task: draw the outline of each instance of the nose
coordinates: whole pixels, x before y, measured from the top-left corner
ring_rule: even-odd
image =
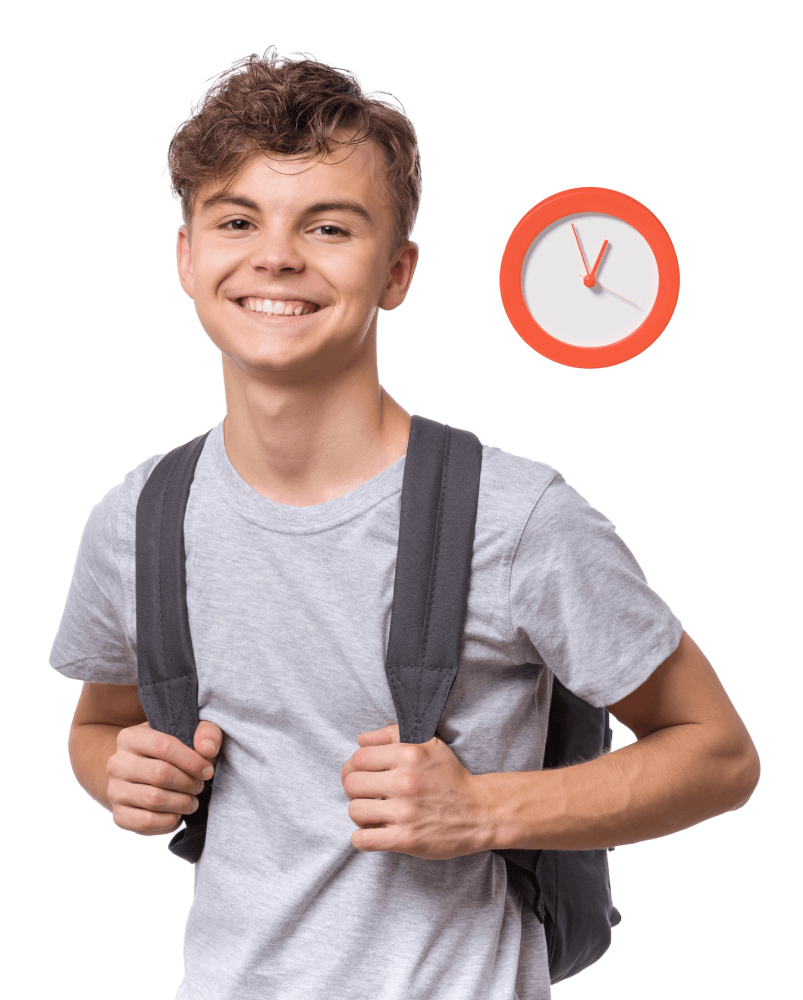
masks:
[[[270,274],[293,273],[302,271],[306,265],[299,245],[290,233],[273,230],[267,230],[263,235],[262,239],[252,245],[251,264],[256,270],[263,270]]]

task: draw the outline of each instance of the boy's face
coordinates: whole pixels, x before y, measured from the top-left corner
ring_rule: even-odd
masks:
[[[312,164],[259,154],[248,162],[223,196],[214,184],[200,188],[194,206],[189,239],[185,225],[180,228],[177,252],[181,285],[194,300],[199,319],[213,342],[235,365],[253,373],[287,373],[284,379],[340,368],[356,359],[376,325],[377,308],[393,309],[403,301],[417,261],[417,246],[409,241],[389,259],[394,220],[381,150],[371,142],[341,148]],[[281,302],[282,315],[275,315],[276,303]]]

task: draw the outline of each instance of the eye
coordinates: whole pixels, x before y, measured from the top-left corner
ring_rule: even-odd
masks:
[[[322,234],[326,236],[347,235],[349,234],[342,228],[332,225],[325,224],[315,228],[312,232],[316,232],[319,230],[328,230],[334,232],[326,232]]]
[[[316,232],[320,229],[330,229],[335,231],[331,233],[325,233],[322,235],[336,238],[335,233],[341,236],[349,236],[345,229],[341,229],[340,226],[325,226],[317,226],[311,231]],[[230,219],[218,227],[218,229],[228,229],[229,226],[233,226],[237,222],[241,222],[248,226],[253,225],[246,219]],[[229,232],[244,233],[245,229],[233,229]]]
[[[230,231],[242,232],[247,231],[239,226],[250,226],[252,224],[246,220],[237,218],[229,221],[217,228],[226,229],[231,226],[236,227]]]

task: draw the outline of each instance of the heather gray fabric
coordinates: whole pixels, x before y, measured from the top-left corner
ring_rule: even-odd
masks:
[[[356,489],[327,503],[305,508],[283,506],[258,495],[237,475],[225,452],[221,422],[210,434],[198,464],[186,514],[188,608],[198,671],[200,717],[217,723],[225,735],[214,781],[204,853],[195,868],[195,892],[184,939],[185,976],[175,1000],[472,1000],[545,1000],[551,993],[542,927],[507,885],[504,859],[489,852],[443,861],[356,851],[339,769],[357,748],[356,736],[395,719],[383,661],[390,619],[404,457]],[[541,766],[552,672],[571,690],[598,706],[614,703],[639,686],[678,645],[682,624],[647,585],[637,563],[608,521],[547,466],[485,446],[462,662],[437,731],[471,773],[537,769]],[[137,497],[159,455],[137,467],[93,509],[84,532],[67,603],[49,662],[67,677],[93,682],[135,684],[134,526]]]

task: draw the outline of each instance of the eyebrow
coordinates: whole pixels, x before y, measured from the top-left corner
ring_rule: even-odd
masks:
[[[332,211],[340,211],[349,212],[363,219],[370,224],[373,220],[365,207],[357,202],[349,200],[327,202],[319,202],[309,206],[305,209],[303,214],[309,215]],[[221,204],[229,204],[245,208],[255,212],[261,211],[259,205],[252,200],[242,196],[219,193],[203,201],[200,206],[199,215]]]

